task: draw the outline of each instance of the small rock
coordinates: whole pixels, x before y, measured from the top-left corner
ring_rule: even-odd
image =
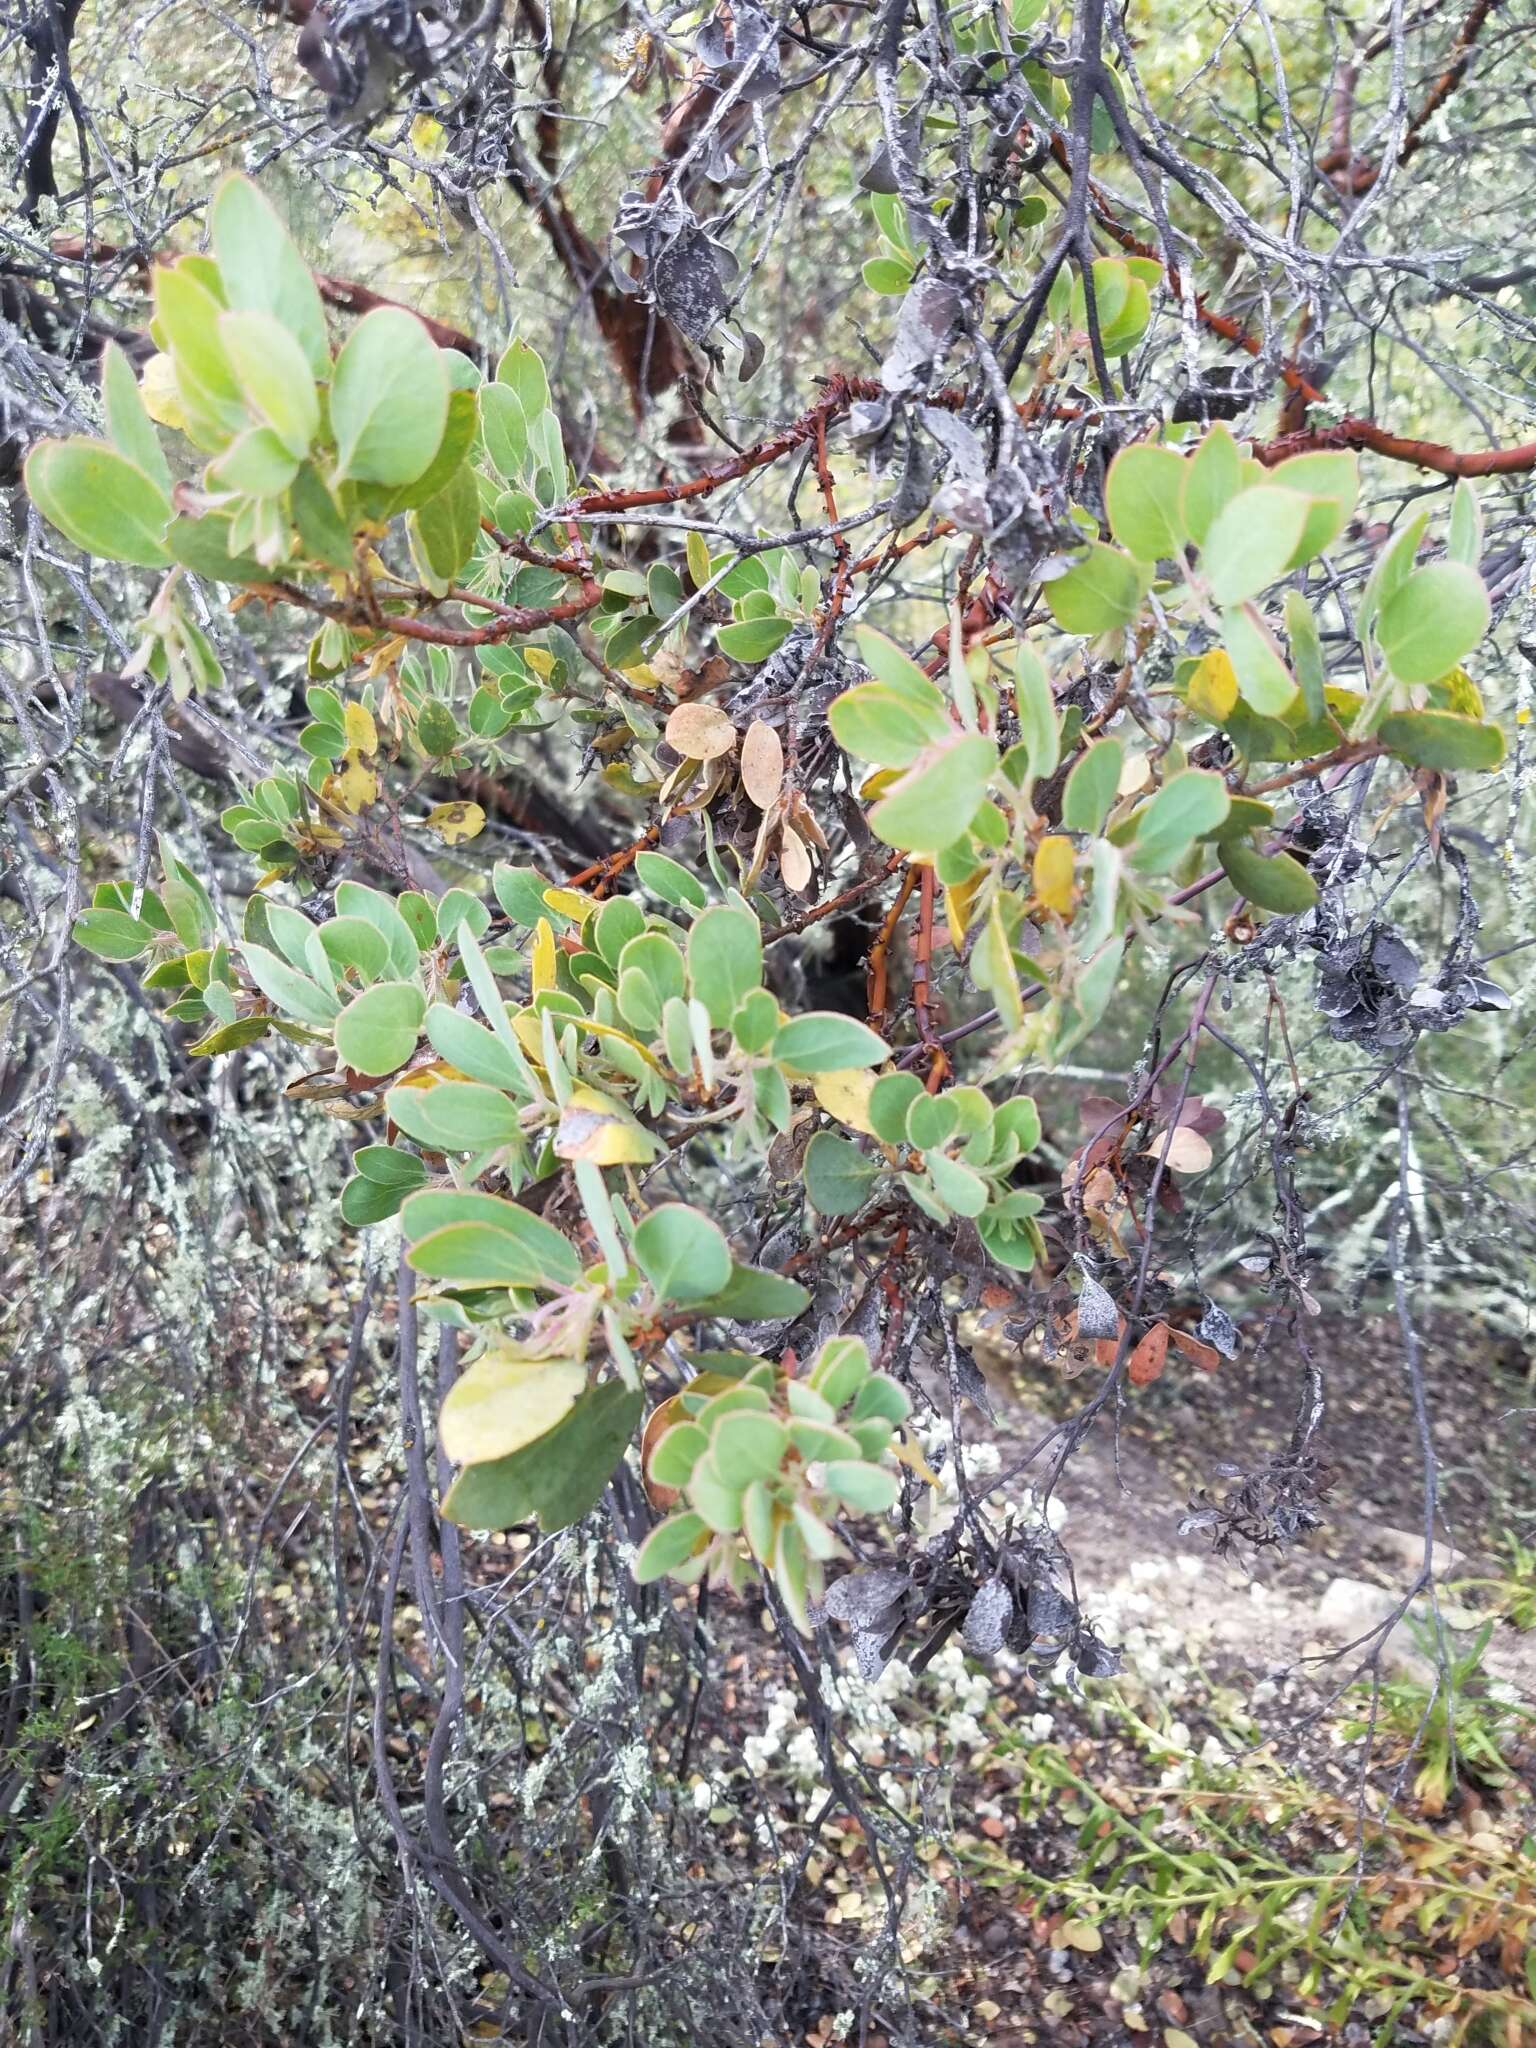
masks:
[[[1399,1606],[1402,1594],[1362,1580],[1339,1576],[1330,1582],[1318,1607],[1317,1620],[1320,1631],[1334,1644],[1352,1644],[1381,1626]],[[1432,1625],[1435,1617],[1428,1601],[1416,1600],[1393,1628],[1382,1649],[1384,1668],[1426,1683],[1434,1677],[1434,1658],[1425,1655],[1414,1632],[1413,1624]],[[1449,1628],[1464,1627],[1471,1618],[1465,1611],[1440,1602],[1440,1620]]]
[[[1416,1573],[1422,1563],[1424,1546],[1422,1533],[1381,1526],[1371,1532],[1372,1541]],[[1449,1573],[1453,1566],[1463,1562],[1461,1553],[1453,1544],[1436,1541],[1432,1553],[1432,1569],[1438,1578]]]

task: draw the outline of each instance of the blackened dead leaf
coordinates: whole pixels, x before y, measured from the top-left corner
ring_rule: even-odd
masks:
[[[1078,1336],[1083,1339],[1114,1339],[1118,1334],[1120,1322],[1119,1312],[1107,1290],[1094,1277],[1084,1274],[1077,1304]]]
[[[1197,1328],[1197,1335],[1227,1359],[1234,1359],[1238,1354],[1241,1340],[1238,1328],[1229,1314],[1214,1302],[1207,1302]]]
[[[895,1567],[876,1567],[869,1570],[849,1574],[837,1580],[828,1588],[822,1603],[822,1611],[830,1618],[864,1631],[873,1629],[887,1617],[891,1609],[906,1594],[911,1582],[908,1572]]]
[[[966,1646],[978,1655],[991,1656],[1002,1647],[1012,1616],[1013,1602],[1008,1587],[999,1579],[994,1578],[984,1583],[971,1601],[966,1613],[963,1632]]]
[[[959,291],[939,278],[920,278],[905,295],[898,315],[895,341],[881,368],[881,383],[896,397],[921,389],[943,355],[958,322],[962,303]]]

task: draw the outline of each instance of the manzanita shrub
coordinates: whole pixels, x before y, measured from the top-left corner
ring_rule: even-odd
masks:
[[[26,461],[26,488],[42,517],[89,553],[154,574],[134,667],[185,699],[220,674],[188,585],[309,621],[309,718],[291,766],[249,785],[222,824],[253,865],[239,938],[222,930],[205,882],[165,843],[159,888],[107,883],[75,926],[84,948],[139,971],[210,1059],[270,1036],[287,1042],[300,1092],[366,1129],[340,1209],[356,1229],[397,1217],[424,1313],[470,1340],[437,1426],[456,1476],[441,1511],[473,1530],[574,1523],[635,1450],[658,1518],[635,1575],[740,1585],[767,1573],[793,1623],[808,1630],[849,1531],[930,1482],[879,1314],[839,1331],[811,1318],[810,1261],[755,1262],[707,1204],[707,1153],[800,1185],[824,1252],[861,1257],[877,1311],[880,1259],[915,1242],[968,1296],[1043,1290],[1134,1385],[1158,1375],[1168,1352],[1214,1367],[1231,1327],[1208,1301],[1200,1339],[1149,1314],[1131,1289],[1139,1206],[1210,1167],[1217,1116],[1186,1091],[1149,1090],[1083,1153],[1060,1198],[1097,1234],[1098,1275],[1089,1275],[1027,1167],[1042,1127],[1020,1077],[1058,1065],[1096,1028],[1121,986],[1125,955],[1219,889],[1236,949],[1319,902],[1298,789],[1380,759],[1431,808],[1448,775],[1496,768],[1505,748],[1466,666],[1489,627],[1475,495],[1461,482],[1438,528],[1423,509],[1401,523],[1347,617],[1328,560],[1357,507],[1357,456],[1323,448],[1264,465],[1221,423],[1138,439],[1035,532],[1027,566],[1043,605],[955,603],[919,644],[894,605],[881,632],[857,617],[887,557],[858,558],[835,513],[905,405],[965,454],[953,397],[923,384],[924,278],[900,201],[875,200],[883,251],[864,272],[875,292],[904,293],[901,335],[879,385],[838,378],[794,426],[681,486],[605,494],[571,472],[539,356],[514,340],[489,376],[401,308],[371,310],[337,345],[313,279],[274,211],[246,179],[231,176],[212,203],[210,249],[154,268],[154,355],[139,378],[114,346],[102,360],[103,436],[41,441]],[[524,736],[568,717],[645,823],[636,840],[572,879],[501,861],[482,886],[385,890],[346,872],[363,845],[458,847],[485,824],[478,804],[423,794],[458,771],[513,772]],[[625,524],[627,511],[700,495],[809,448],[829,517],[817,543],[711,549],[701,532]],[[1090,282],[1061,267],[1040,346],[1084,378],[1146,331],[1160,264],[1104,258]],[[867,1018],[792,1004],[770,972],[772,947],[856,902],[880,919]],[[1002,530],[960,461],[927,537]],[[892,933],[915,899],[911,1002],[895,1035],[886,990]],[[963,1027],[936,1029],[932,978],[941,966],[970,993]]]

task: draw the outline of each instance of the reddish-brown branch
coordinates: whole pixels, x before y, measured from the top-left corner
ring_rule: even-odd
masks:
[[[1321,449],[1366,449],[1383,457],[1449,477],[1470,478],[1519,473],[1536,468],[1536,442],[1500,449],[1460,451],[1440,443],[1393,434],[1368,420],[1348,416],[1334,425],[1288,434],[1270,442],[1254,444],[1250,452],[1269,467],[1294,454]]]
[[[357,630],[369,630],[436,645],[467,648],[489,645],[583,617],[599,605],[603,594],[597,583],[587,580],[579,597],[546,607],[509,606],[464,591],[449,591],[448,600],[494,610],[495,623],[484,627],[455,627],[432,621],[386,613],[370,606],[326,600],[282,579],[249,586],[251,594],[262,599],[277,599]]]
[[[693,477],[647,488],[592,492],[571,501],[571,510],[583,514],[620,513],[652,506],[681,503],[709,493],[775,461],[825,430],[825,423],[843,409],[853,397],[864,395],[862,387],[874,388],[871,380],[837,377],[830,379],[825,396],[786,428],[754,444],[732,458]]]
[[[563,886],[580,887],[596,882],[600,887],[606,885],[633,862],[638,855],[653,846],[659,837],[659,826],[651,826],[636,840],[629,845],[601,858],[568,878]]]
[[[897,852],[889,855],[879,868],[837,894],[795,913],[776,926],[765,931],[763,937],[765,946],[798,933],[814,923],[823,921],[860,900],[882,885],[906,858],[904,854]]]
[[[873,1028],[883,1033],[887,1007],[887,976],[889,952],[899,921],[916,883],[918,871],[909,865],[901,885],[867,957],[866,966],[868,1019]]]
[[[316,270],[311,273],[323,300],[341,310],[360,315],[382,307],[405,311],[420,321],[439,347],[461,353],[484,366],[489,360],[489,351],[460,329],[354,281]],[[106,264],[128,256],[134,269],[146,273],[152,265],[174,262],[178,251],[157,252],[149,261],[112,243],[99,241],[88,242],[80,236],[61,234],[53,237],[50,245],[56,255],[69,260]]]
[[[1482,29],[1499,0],[1475,0],[1455,37],[1447,64],[1408,123],[1395,160],[1400,166],[1410,161],[1423,146],[1429,122],[1450,97],[1464,77]],[[1349,120],[1359,68],[1357,63],[1344,66],[1340,86],[1347,91],[1342,115],[1336,103],[1333,147],[1318,163],[1318,169],[1340,189],[1357,196],[1370,190],[1380,177],[1380,167],[1353,156],[1349,141]],[[1365,54],[1374,55],[1389,44],[1380,38]]]
[[[425,327],[439,347],[461,353],[484,366],[491,361],[490,352],[462,331],[453,326],[353,281],[317,271],[313,275],[322,298],[338,309],[361,315],[383,306],[411,312]]]
[[[1536,468],[1536,442],[1505,449],[1458,451],[1444,444],[1397,435],[1367,419],[1351,416],[1330,427],[1285,435],[1272,442],[1254,445],[1252,452],[1262,463],[1273,464],[1292,454],[1318,448],[1351,448],[1368,450],[1383,457],[1448,476],[1469,477],[1517,473]],[[1233,318],[1213,310],[1197,292],[1193,301],[1196,316],[1208,330],[1257,359],[1262,353],[1262,343]],[[1090,185],[1090,196],[1100,228],[1128,253],[1163,262],[1160,252],[1120,225],[1100,188]],[[1288,390],[1307,406],[1327,403],[1324,395],[1292,362],[1281,365],[1278,374]],[[1176,296],[1180,293],[1181,276],[1164,262],[1164,271]]]

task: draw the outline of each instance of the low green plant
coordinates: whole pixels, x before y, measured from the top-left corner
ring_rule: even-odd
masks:
[[[966,1853],[973,1870],[1024,1899],[1038,1913],[1065,1911],[1078,1926],[1114,1925],[1137,1944],[1142,1969],[1177,1945],[1202,1964],[1206,1981],[1274,1993],[1331,2029],[1363,2016],[1373,2023],[1372,2048],[1389,2048],[1407,2010],[1444,2028],[1436,2038],[1451,2044],[1521,2040],[1536,2023],[1536,1976],[1529,1963],[1536,1922],[1536,1861],[1531,1838],[1483,1832],[1472,1843],[1396,1812],[1379,1818],[1260,1754],[1217,1765],[1162,1739],[1112,1694],[1100,1706],[1139,1757],[1158,1766],[1163,1782],[1129,1782],[1106,1760],[1093,1776],[1055,1742],[1035,1743],[999,1722],[994,1755],[1019,1771],[1019,1815],[1043,1827],[1067,1825],[1074,1845],[1068,1870],[1050,1878],[1034,1878],[987,1846]],[[1494,1957],[1492,1969],[1477,1974],[1462,1965],[1479,1948]]]
[[[1489,1595],[1489,1603],[1498,1619],[1523,1632],[1536,1628],[1536,1544],[1527,1543],[1511,1530],[1501,1536],[1499,1547],[1503,1554],[1503,1568],[1493,1574],[1474,1576],[1456,1582],[1454,1591],[1475,1591]]]
[[[1486,1620],[1463,1648],[1449,1650],[1442,1632],[1429,1623],[1410,1619],[1410,1627],[1423,1656],[1438,1666],[1431,1677],[1402,1676],[1384,1681],[1376,1692],[1374,1709],[1344,1723],[1345,1734],[1359,1739],[1372,1729],[1397,1744],[1401,1754],[1417,1761],[1412,1793],[1429,1814],[1442,1813],[1462,1776],[1488,1787],[1503,1785],[1510,1776],[1509,1751],[1522,1729],[1536,1723],[1536,1711],[1492,1692],[1481,1668],[1495,1623]],[[1355,1691],[1368,1695],[1372,1688],[1363,1684]]]

